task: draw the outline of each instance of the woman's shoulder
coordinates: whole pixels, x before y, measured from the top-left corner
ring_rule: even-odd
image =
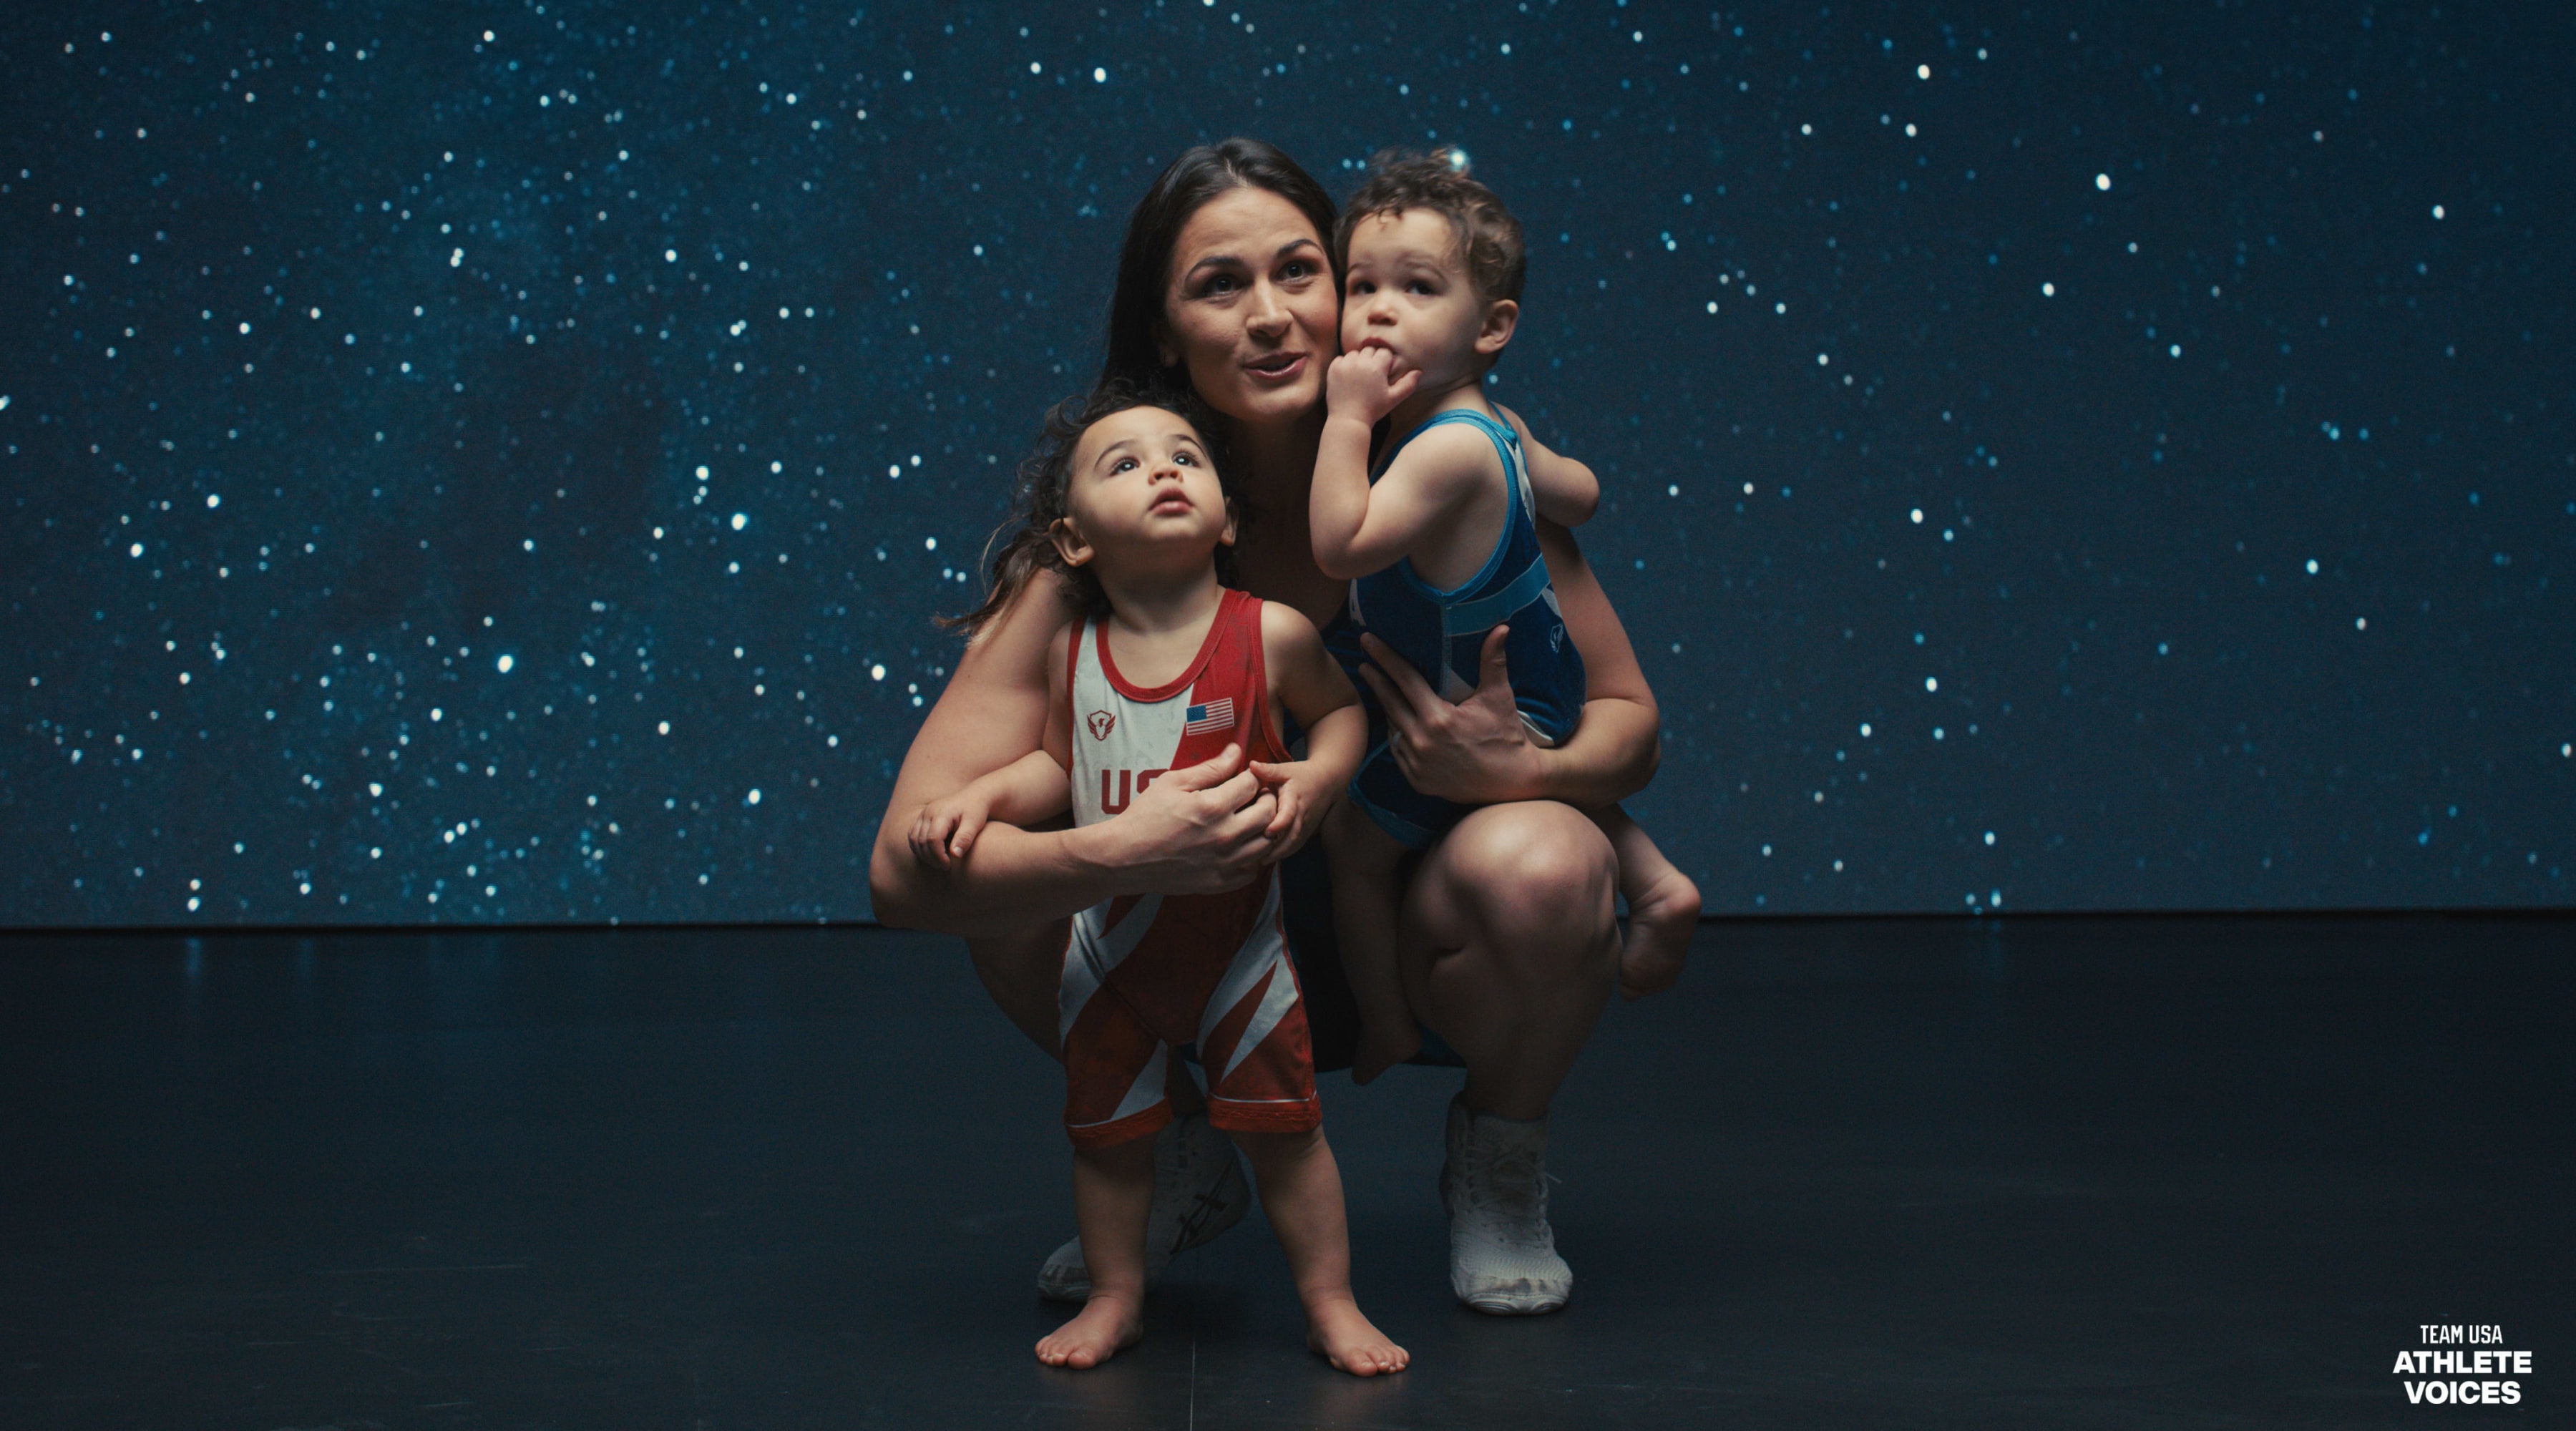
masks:
[[[971,638],[951,683],[1045,684],[1054,646],[1060,645],[1069,626],[1080,620],[1084,609],[1076,586],[1059,573],[1043,568],[1034,573],[1012,600]]]

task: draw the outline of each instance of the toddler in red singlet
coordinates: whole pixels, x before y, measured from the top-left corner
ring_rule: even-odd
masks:
[[[1022,497],[1028,527],[1089,602],[1051,646],[1049,716],[1041,749],[924,808],[910,837],[917,856],[942,868],[966,856],[987,821],[1031,825],[1071,810],[1078,825],[1118,814],[1159,775],[1241,748],[1275,802],[1284,851],[1302,842],[1359,765],[1366,725],[1354,693],[1307,617],[1220,584],[1218,557],[1234,540],[1237,516],[1198,431],[1175,400],[1111,388],[1059,413]],[[1360,1314],[1350,1288],[1347,1228],[1337,1167],[1321,1129],[1304,1008],[1282,933],[1276,872],[1225,895],[1115,897],[1073,917],[1059,991],[1078,1230],[1093,1289],[1081,1313],[1036,1346],[1042,1362],[1079,1369],[1098,1365],[1141,1336],[1154,1133],[1173,1118],[1164,1090],[1174,1049],[1191,1049],[1204,1072],[1209,1120],[1245,1151],[1309,1318],[1309,1344],[1341,1370],[1364,1376],[1403,1369],[1409,1356]],[[1306,757],[1293,759],[1281,732],[1283,714],[1306,732]]]

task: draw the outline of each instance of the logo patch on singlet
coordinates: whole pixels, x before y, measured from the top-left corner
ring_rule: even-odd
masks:
[[[1096,741],[1106,741],[1116,723],[1116,717],[1114,713],[1104,710],[1096,710],[1087,717],[1087,726]]]

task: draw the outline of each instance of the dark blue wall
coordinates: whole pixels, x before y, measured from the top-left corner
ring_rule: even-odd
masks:
[[[1337,188],[1382,144],[1460,142],[1537,238],[1525,319],[1498,393],[1605,476],[1611,498],[1585,535],[1667,710],[1664,773],[1635,807],[1725,911],[2563,904],[2576,851],[2576,448],[2570,433],[2567,21],[2557,6],[1807,7],[1792,17],[1609,4],[1330,6],[1163,0],[1005,12],[817,4],[217,5],[13,7],[0,40],[0,490],[6,490],[6,922],[812,919],[865,916],[865,854],[890,774],[953,651],[926,618],[971,602],[973,558],[1040,407],[1087,377],[1120,222],[1180,145],[1240,130],[1275,139]]]

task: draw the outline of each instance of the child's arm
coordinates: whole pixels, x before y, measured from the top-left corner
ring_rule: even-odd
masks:
[[[910,837],[916,858],[945,870],[966,857],[984,826],[992,820],[1023,827],[1062,813],[1071,803],[1067,772],[1048,752],[1037,751],[980,778],[952,796],[927,804],[918,816]]]
[[[1069,765],[1070,755],[1069,715],[1064,693],[1067,682],[1065,633],[1061,628],[1050,642],[1049,675],[1049,713],[1040,749],[981,777],[950,797],[928,803],[917,818],[909,839],[917,859],[944,870],[967,857],[984,826],[993,820],[1022,827],[1057,816],[1070,807]]]
[[[1598,478],[1587,465],[1553,451],[1533,437],[1517,414],[1498,404],[1497,408],[1519,437],[1540,518],[1568,528],[1585,524],[1596,512],[1600,493]]]
[[[1365,750],[1366,720],[1353,687],[1326,649],[1314,625],[1291,606],[1265,601],[1262,612],[1264,660],[1278,702],[1307,731],[1307,755],[1303,760],[1275,763],[1251,761],[1252,772],[1275,791],[1279,809],[1267,833],[1281,837],[1281,858],[1302,846],[1325,811],[1356,772]]]
[[[1337,358],[1328,372],[1329,411],[1310,494],[1310,534],[1318,567],[1327,577],[1351,579],[1383,569],[1412,554],[1457,515],[1490,475],[1483,456],[1489,446],[1473,435],[1438,428],[1407,446],[1373,487],[1368,478],[1369,443],[1374,426],[1418,384],[1418,370],[1391,377],[1392,356],[1384,348],[1364,348]]]

